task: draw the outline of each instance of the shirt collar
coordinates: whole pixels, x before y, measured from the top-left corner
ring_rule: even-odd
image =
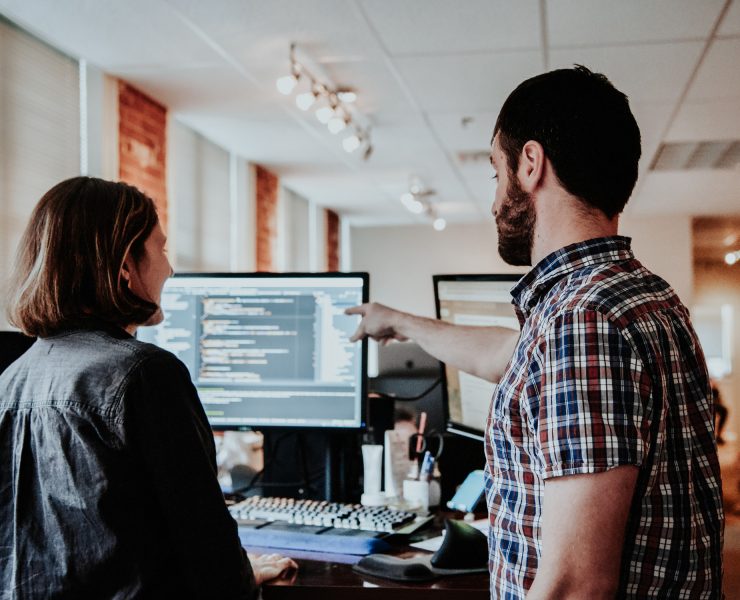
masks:
[[[634,258],[631,248],[631,238],[622,236],[612,236],[592,239],[569,245],[553,252],[544,258],[523,277],[511,291],[513,302],[518,308],[526,313],[530,312],[543,296],[558,280],[579,269],[606,263],[620,262]]]

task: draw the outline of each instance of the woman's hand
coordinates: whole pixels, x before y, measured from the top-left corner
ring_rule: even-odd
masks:
[[[257,585],[260,585],[265,582],[278,577],[285,572],[292,569],[297,570],[298,566],[292,559],[276,554],[270,554],[266,555],[250,555],[249,557],[252,567]]]

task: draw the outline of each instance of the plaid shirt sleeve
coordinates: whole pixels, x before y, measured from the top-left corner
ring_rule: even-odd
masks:
[[[593,310],[576,309],[559,314],[552,320],[536,348],[528,385],[535,387],[527,395],[530,400],[528,411],[536,432],[536,446],[544,467],[543,478],[578,474],[602,472],[621,465],[641,465],[649,450],[650,426],[647,412],[650,393],[650,382],[640,360],[621,331],[602,314]]]

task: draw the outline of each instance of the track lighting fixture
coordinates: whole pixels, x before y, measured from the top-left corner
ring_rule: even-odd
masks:
[[[358,124],[358,112],[349,106],[357,100],[356,90],[346,87],[337,87],[321,81],[296,59],[296,44],[290,44],[290,74],[277,79],[276,84],[278,91],[285,95],[291,95],[295,90],[302,78],[310,83],[309,91],[302,92],[296,95],[295,100],[296,106],[303,111],[307,111],[315,105],[319,105],[314,114],[319,122],[326,125],[333,135],[349,129],[351,133],[343,138],[342,145],[346,152],[351,153],[364,146],[363,159],[368,161],[373,151],[369,129]]]

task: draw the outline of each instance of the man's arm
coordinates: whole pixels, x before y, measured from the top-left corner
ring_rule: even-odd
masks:
[[[542,516],[542,553],[534,582],[527,595],[527,600],[535,600],[552,598],[595,600],[615,597],[618,587],[626,525],[639,469],[633,466],[622,466],[601,473],[583,474],[552,478],[546,481]]]
[[[519,336],[519,331],[501,327],[479,327],[454,325],[437,320],[421,317],[392,309],[377,303],[370,303],[348,309],[346,314],[360,314],[363,318],[352,339],[354,341],[369,337],[383,344],[396,340],[403,341],[411,339],[428,353],[443,362],[488,381],[495,382],[499,380],[515,349]]]

